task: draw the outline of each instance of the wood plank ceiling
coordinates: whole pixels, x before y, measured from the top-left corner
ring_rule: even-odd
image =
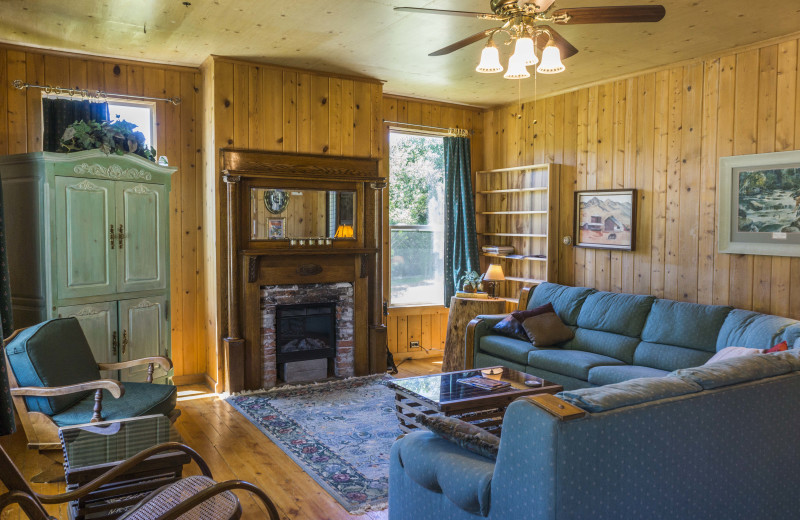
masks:
[[[488,0],[309,0],[305,2],[246,0],[223,2],[217,0],[113,2],[109,0],[5,0],[0,3],[0,41],[150,61],[197,66],[209,55],[214,54],[322,71],[363,75],[387,81],[386,93],[488,106],[534,97],[534,80],[524,80],[517,86],[498,75],[484,75],[473,72],[481,46],[480,42],[445,57],[431,58],[426,54],[487,27],[493,23],[466,18],[394,12],[393,7],[404,5],[429,8],[488,11]],[[553,76],[539,76],[535,86],[537,97],[583,85],[791,33],[800,25],[800,4],[795,0],[773,0],[754,9],[750,0],[663,0],[668,12],[664,20],[655,24],[580,25],[558,28],[581,52],[566,62],[567,72]],[[657,3],[657,0],[557,0],[556,7],[565,7]],[[504,57],[509,49],[501,45]]]

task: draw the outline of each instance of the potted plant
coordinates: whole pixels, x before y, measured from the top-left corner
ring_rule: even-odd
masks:
[[[460,278],[459,282],[462,286],[463,292],[474,293],[478,290],[478,286],[482,276],[475,271],[465,271],[464,275]]]
[[[102,121],[98,122],[92,121],[87,122],[82,120],[69,125],[63,134],[61,140],[61,151],[66,152],[100,149],[108,155],[113,154],[122,155],[126,153],[133,153],[154,162],[156,161],[156,149],[146,146],[144,134],[134,130],[138,125],[123,120],[112,122]]]

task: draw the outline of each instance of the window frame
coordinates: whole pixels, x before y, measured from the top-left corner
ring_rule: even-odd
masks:
[[[151,142],[147,144],[153,148],[158,149],[159,147],[155,145],[158,143],[157,128],[157,101],[139,100],[135,100],[113,97],[115,96],[109,96],[104,100],[109,106],[109,113],[110,123],[115,121],[112,114],[112,105],[132,107],[148,107],[151,115],[151,129],[150,127]]]

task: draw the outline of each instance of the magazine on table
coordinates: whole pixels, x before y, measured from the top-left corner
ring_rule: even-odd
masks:
[[[511,383],[504,381],[500,381],[481,376],[475,376],[458,380],[459,383],[487,390],[498,390],[508,388]]]

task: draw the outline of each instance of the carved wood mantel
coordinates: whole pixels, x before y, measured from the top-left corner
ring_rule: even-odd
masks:
[[[301,154],[290,154],[250,150],[222,149],[221,154],[221,179],[226,187],[226,201],[221,228],[225,234],[227,322],[223,339],[223,367],[227,392],[260,388],[263,377],[261,338],[261,287],[267,285],[329,283],[350,282],[354,291],[354,367],[356,376],[385,371],[386,331],[382,321],[382,280],[380,250],[382,239],[382,193],[387,181],[379,176],[378,159]],[[354,221],[356,233],[353,239],[333,239],[329,245],[291,245],[288,239],[256,240],[251,237],[250,192],[255,188],[350,190],[356,193]]]

